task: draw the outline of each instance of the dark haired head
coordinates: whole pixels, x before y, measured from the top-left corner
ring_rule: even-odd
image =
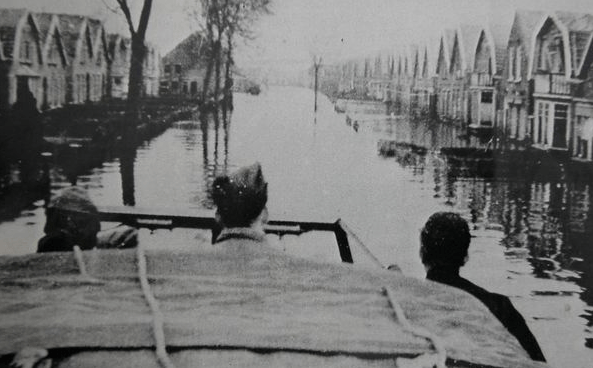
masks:
[[[221,176],[216,178],[213,184],[212,193],[214,202],[217,207],[217,212],[224,227],[249,227],[257,218],[261,214],[267,203],[267,182],[264,180],[260,164],[256,163],[248,167],[244,167],[233,173],[227,176]]]
[[[462,217],[455,213],[449,212],[439,212],[430,216],[421,231],[421,241],[420,254],[423,265],[430,267],[437,265],[445,266],[460,267],[464,265],[467,255],[471,237],[468,224]]]

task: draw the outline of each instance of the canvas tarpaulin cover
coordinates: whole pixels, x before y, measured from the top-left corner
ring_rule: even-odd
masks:
[[[295,355],[347,358],[413,356],[432,351],[430,342],[404,330],[395,316],[382,287],[390,287],[410,322],[439,336],[444,343],[449,360],[498,367],[539,367],[544,365],[531,361],[518,343],[481,303],[468,294],[443,285],[407,277],[393,271],[360,269],[352,265],[320,263],[291,256],[262,246],[230,251],[222,247],[197,247],[197,250],[146,250],[147,274],[152,292],[159,303],[164,319],[164,333],[167,347],[175,352],[173,359],[182,367],[190,349],[201,350],[201,360],[220,356],[224,351],[240,356],[255,351],[291,352]],[[48,349],[75,349],[99,356],[102,349],[114,349],[102,358],[112,359],[130,348],[139,357],[151,356],[145,350],[154,347],[151,311],[139,286],[136,250],[94,250],[82,252],[89,278],[81,277],[73,252],[0,257],[0,355],[11,354],[24,347],[33,346]],[[271,354],[265,359],[278,359],[279,355]]]

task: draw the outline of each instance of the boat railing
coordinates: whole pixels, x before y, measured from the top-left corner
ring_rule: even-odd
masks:
[[[211,230],[214,240],[220,231],[215,219],[213,210],[200,210],[188,212],[171,212],[165,210],[104,206],[99,208],[99,219],[103,222],[116,222],[139,228],[146,228],[151,230],[160,229],[190,228]],[[331,221],[309,221],[270,219],[264,226],[264,231],[269,234],[284,235],[290,234],[297,235],[311,231],[332,232],[335,236],[341,260],[346,263],[354,263],[349,238],[353,239],[361,250],[370,258],[375,265],[383,267],[381,263],[342,219]]]

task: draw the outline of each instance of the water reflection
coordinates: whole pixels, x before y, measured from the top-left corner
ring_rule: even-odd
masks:
[[[122,187],[122,201],[124,206],[135,206],[136,202],[135,197],[135,186],[134,165],[136,158],[136,148],[132,142],[123,142],[119,157],[120,163],[120,171]]]
[[[573,172],[560,165],[543,161],[534,165],[489,155],[479,151],[464,150],[472,139],[480,139],[466,136],[455,126],[434,125],[396,119],[388,122],[381,122],[371,129],[380,139],[379,150],[384,157],[392,156],[398,164],[412,174],[418,182],[429,183],[435,198],[443,200],[445,205],[463,214],[471,223],[480,238],[488,229],[502,232],[499,243],[507,260],[524,264],[523,268],[514,268],[509,277],[529,277],[560,282],[538,284],[530,293],[534,298],[544,298],[577,295],[586,305],[580,317],[585,319],[587,328],[593,327],[593,251],[590,243],[593,238],[593,218],[591,177],[581,171]],[[593,341],[590,329],[586,329],[583,346],[593,348]],[[482,142],[485,151],[489,142]]]

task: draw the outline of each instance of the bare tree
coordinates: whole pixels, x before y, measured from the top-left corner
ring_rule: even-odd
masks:
[[[225,102],[232,104],[232,88],[233,84],[232,77],[232,68],[234,64],[234,59],[233,54],[236,38],[253,39],[253,27],[257,20],[263,15],[271,13],[271,0],[225,0],[226,4],[227,17],[226,38],[225,79],[223,94],[224,93]]]
[[[131,55],[129,75],[128,95],[127,99],[126,116],[128,120],[128,124],[127,128],[135,129],[140,119],[141,107],[141,101],[143,86],[143,68],[146,55],[145,37],[151,12],[152,0],[144,0],[137,27],[135,27],[128,0],[116,0],[121,11],[124,15],[130,32],[131,40]]]
[[[232,67],[234,63],[233,55],[236,37],[248,38],[252,37],[252,28],[256,20],[263,14],[269,13],[270,4],[271,0],[199,0],[204,18],[204,33],[208,43],[206,72],[204,78],[202,96],[204,100],[208,99],[210,91],[210,86],[213,82],[213,94],[216,105],[219,101],[222,77],[222,68],[224,63],[224,81],[223,90],[224,100],[228,102],[231,96],[232,80]]]

